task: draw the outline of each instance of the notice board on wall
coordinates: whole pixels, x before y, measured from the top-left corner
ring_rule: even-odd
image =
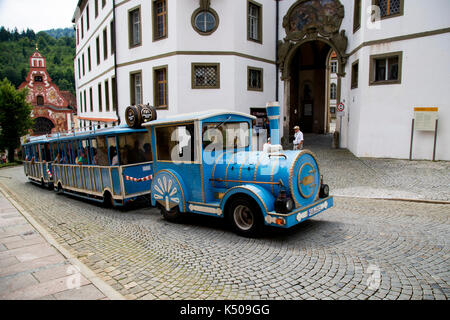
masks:
[[[418,131],[435,131],[436,127],[436,121],[438,118],[438,108],[436,107],[415,107],[414,110],[414,129]]]

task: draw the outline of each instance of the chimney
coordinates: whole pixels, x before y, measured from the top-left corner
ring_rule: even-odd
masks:
[[[266,104],[267,115],[269,120],[270,130],[271,144],[274,145],[279,145],[281,144],[280,137],[279,120],[280,122],[280,107],[279,102],[270,102]]]

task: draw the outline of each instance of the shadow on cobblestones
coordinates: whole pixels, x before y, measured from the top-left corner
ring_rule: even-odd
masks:
[[[325,183],[329,184],[331,195],[374,198],[396,198],[422,200],[450,201],[450,162],[444,161],[433,162],[424,160],[420,161],[413,161],[398,159],[364,158],[358,158],[346,149],[331,149],[332,135],[321,135],[305,134],[305,148],[311,150],[317,155]]]

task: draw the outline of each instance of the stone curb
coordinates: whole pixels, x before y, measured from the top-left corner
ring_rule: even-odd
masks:
[[[378,200],[395,201],[414,202],[418,203],[437,204],[441,204],[450,205],[450,201],[438,200],[417,199],[405,198],[395,198],[375,197],[367,197],[355,196],[337,195],[329,194],[332,196],[338,198],[350,198],[363,199]]]
[[[46,240],[49,243],[57,250],[73,265],[77,266],[80,270],[81,274],[93,284],[108,298],[112,300],[126,300],[126,298],[101,279],[91,270],[83,263],[72,255],[71,253],[57,242],[50,233],[45,230],[31,215],[14,200],[5,190],[10,190],[2,184],[0,186],[0,191],[3,195],[25,218]]]

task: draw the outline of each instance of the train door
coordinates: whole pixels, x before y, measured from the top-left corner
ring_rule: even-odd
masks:
[[[177,199],[186,198],[190,201],[199,202],[204,202],[205,200],[201,170],[202,165],[199,153],[198,131],[198,124],[191,123],[167,125],[155,127],[155,133],[156,159],[154,159],[155,171],[152,193],[157,201],[165,207],[171,209],[178,204],[170,199]],[[176,178],[170,174],[162,173],[163,169],[169,169],[181,178]],[[171,193],[179,189],[183,189],[183,194],[171,196]],[[167,191],[168,184],[172,187],[171,191]],[[167,185],[163,182],[167,180]],[[183,209],[183,206],[179,206]]]

